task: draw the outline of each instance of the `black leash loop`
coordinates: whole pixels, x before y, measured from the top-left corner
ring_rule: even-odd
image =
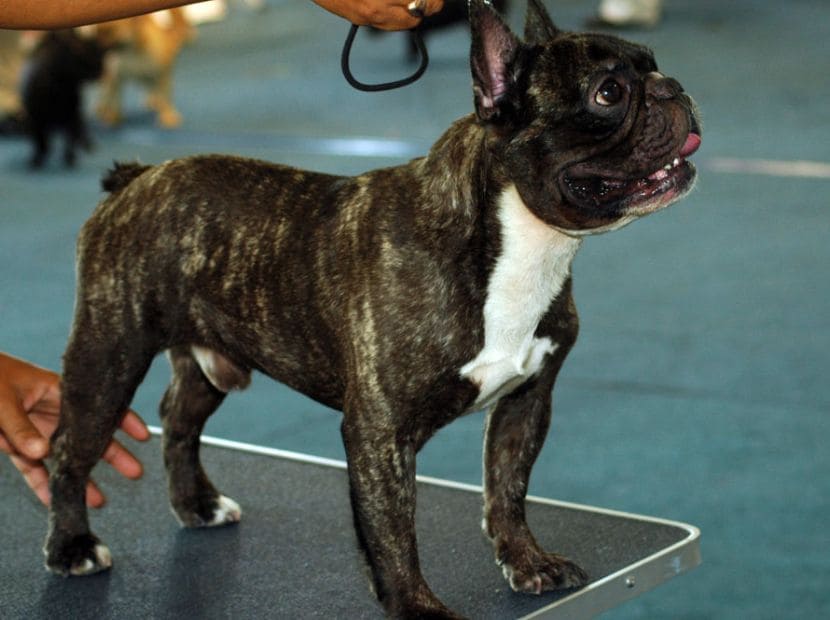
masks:
[[[352,46],[359,27],[358,25],[352,24],[345,42],[341,57],[341,68],[344,76],[348,83],[356,89],[367,92],[376,92],[395,89],[411,84],[420,78],[426,70],[429,62],[427,51],[421,34],[416,30],[411,30],[410,34],[422,59],[420,65],[412,75],[396,81],[374,84],[363,83],[355,78],[351,71],[349,64],[349,59]]]

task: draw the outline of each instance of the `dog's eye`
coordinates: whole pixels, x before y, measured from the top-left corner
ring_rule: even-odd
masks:
[[[618,82],[613,79],[608,79],[600,86],[595,95],[595,100],[597,104],[607,107],[613,106],[619,103],[623,97],[623,88]]]

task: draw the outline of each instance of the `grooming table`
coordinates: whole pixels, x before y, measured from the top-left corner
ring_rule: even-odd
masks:
[[[96,468],[95,477],[110,498],[107,508],[90,512],[91,527],[113,551],[114,569],[86,578],[62,578],[45,572],[41,550],[46,527],[46,513],[5,458],[0,463],[0,515],[2,547],[0,566],[0,617],[5,619],[88,618],[102,619],[229,618],[383,618],[382,610],[372,597],[354,536],[344,463],[204,437],[201,460],[217,487],[242,505],[243,517],[239,525],[193,530],[179,528],[168,506],[158,437],[130,447],[145,464],[145,477],[139,482],[124,481],[105,464]],[[512,593],[494,562],[491,549],[480,529],[482,499],[479,488],[419,477],[417,523],[422,569],[430,586],[447,605],[473,619],[544,618],[584,618],[594,616],[700,564],[699,531],[690,525],[536,498],[528,499],[527,518],[541,545],[576,560],[593,578],[583,590],[537,596]]]

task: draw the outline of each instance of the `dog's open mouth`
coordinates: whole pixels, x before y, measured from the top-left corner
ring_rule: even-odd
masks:
[[[578,164],[565,173],[563,180],[563,186],[570,199],[576,204],[596,208],[632,208],[644,205],[652,205],[664,202],[660,197],[665,197],[666,201],[672,201],[690,187],[695,175],[695,167],[685,159],[698,150],[702,139],[697,133],[691,132],[677,155],[670,161],[651,173],[642,177],[622,178],[590,172]]]

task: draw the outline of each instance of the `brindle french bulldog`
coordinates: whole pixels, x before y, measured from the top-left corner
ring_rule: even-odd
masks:
[[[470,7],[475,113],[456,121],[423,159],[353,177],[337,177],[233,156],[194,156],[154,166],[118,165],[103,181],[109,194],[85,225],[79,239],[76,315],[64,360],[62,418],[53,439],[52,504],[45,550],[48,569],[64,575],[91,573],[111,567],[110,552],[89,530],[84,500],[84,486],[156,353],[167,349],[174,376],[161,404],[164,455],[172,507],[184,526],[218,526],[240,520],[240,507],[213,487],[198,462],[199,440],[204,423],[231,390],[245,387],[256,369],[344,413],[342,424],[357,540],[369,564],[377,597],[392,617],[456,617],[432,592],[420,573],[414,525],[416,453],[440,427],[467,413],[487,407],[484,477],[484,529],[494,545],[496,559],[513,589],[530,593],[583,586],[589,578],[574,562],[539,548],[524,518],[524,504],[530,472],[549,428],[553,382],[577,335],[578,321],[571,293],[570,264],[585,235],[613,230],[672,203],[690,190],[696,171],[686,159],[700,144],[695,107],[676,81],[660,74],[649,49],[609,36],[558,31],[538,0],[531,0],[522,43],[491,8],[477,0]]]

